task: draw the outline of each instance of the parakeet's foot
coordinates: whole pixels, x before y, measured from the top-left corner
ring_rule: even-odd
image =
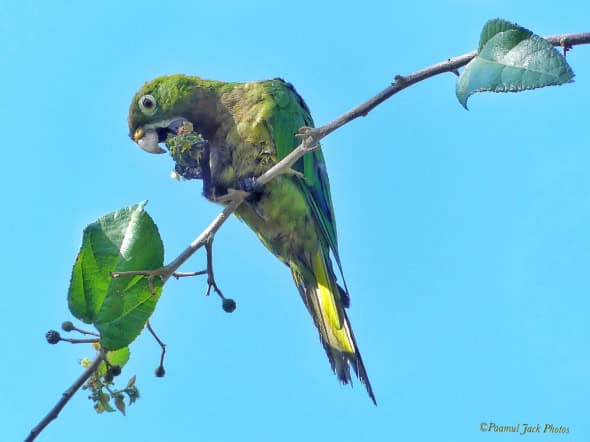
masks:
[[[302,173],[294,169],[290,168],[286,170],[285,173],[286,174],[294,175],[302,179],[306,178],[304,177],[306,176]]]
[[[265,186],[257,181],[256,177],[247,177],[238,179],[238,188],[243,191],[249,193],[260,193]]]
[[[215,202],[220,203],[227,203],[235,201],[240,200],[246,199],[250,194],[250,193],[243,190],[238,190],[229,188],[225,195],[219,196],[214,196],[210,199]]]

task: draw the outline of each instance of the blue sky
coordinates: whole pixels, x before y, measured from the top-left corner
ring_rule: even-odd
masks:
[[[215,246],[217,279],[226,294],[238,300],[238,310],[233,315],[224,314],[217,299],[204,297],[205,279],[170,281],[151,321],[169,347],[164,379],[152,376],[159,357],[157,345],[145,334],[132,344],[132,358],[122,378],[136,374],[142,396],[125,417],[118,414],[96,416],[84,392],[79,393],[38,439],[43,441],[166,440],[249,441],[284,440],[501,440],[518,436],[480,433],[480,422],[569,426],[569,436],[527,435],[527,440],[588,440],[590,436],[590,323],[588,319],[590,287],[590,148],[587,110],[590,93],[590,47],[577,47],[567,57],[577,76],[574,84],[520,94],[473,96],[467,113],[454,98],[454,77],[449,73],[408,89],[363,118],[329,136],[323,143],[331,179],[343,263],[352,299],[350,316],[379,405],[374,408],[361,385],[341,387],[330,369],[316,332],[287,271],[238,220],[231,219],[218,234]],[[159,75],[179,72],[235,82],[282,76],[292,82],[308,102],[317,124],[324,124],[384,88],[393,77],[475,49],[484,21],[498,16],[520,23],[541,35],[588,31],[589,2],[573,0],[565,8],[533,1],[431,1],[402,4],[369,0],[349,7],[340,2],[179,2],[33,2],[0,3],[1,117],[5,147],[1,177],[6,203],[0,222],[3,244],[4,291],[0,299],[4,354],[0,380],[0,413],[3,417],[2,441],[22,440],[80,373],[79,359],[94,354],[89,347],[65,344],[49,347],[43,333],[70,318],[66,300],[70,272],[84,226],[107,212],[148,199],[147,209],[159,226],[169,261],[203,229],[220,209],[202,198],[200,183],[177,183],[168,177],[173,166],[169,157],[144,155],[127,137],[126,117],[130,99],[143,82]],[[201,253],[184,270],[199,270],[206,261]]]

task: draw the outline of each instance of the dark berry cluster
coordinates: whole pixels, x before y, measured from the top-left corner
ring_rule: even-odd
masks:
[[[186,138],[188,135],[179,135],[168,140],[168,144],[169,150],[175,162],[175,172],[180,176],[187,180],[198,179],[204,179],[203,169],[208,165],[209,142],[203,139],[197,140],[187,148],[174,148],[177,146],[181,146],[180,137]]]

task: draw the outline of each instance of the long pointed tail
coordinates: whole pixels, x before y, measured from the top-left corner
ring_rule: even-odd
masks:
[[[352,382],[350,371],[351,366],[360,381],[364,384],[371,399],[376,404],[376,400],[361,357],[350,323],[344,308],[344,300],[349,296],[338,286],[334,273],[323,252],[320,250],[312,259],[312,269],[305,268],[295,263],[291,263],[292,275],[307,308],[310,313],[319,332],[320,338],[332,367],[341,382],[345,384]]]

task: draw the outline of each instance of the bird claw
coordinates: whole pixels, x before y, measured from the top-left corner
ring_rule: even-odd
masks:
[[[314,136],[314,132],[317,132],[317,128],[307,126],[303,126],[298,129],[298,130],[295,135],[298,138],[303,140],[304,139],[308,137],[312,137]]]
[[[301,140],[307,150],[312,150],[318,147],[321,136],[319,129],[307,126],[303,126],[296,132],[295,136]]]
[[[242,178],[238,180],[239,190],[249,193],[257,193],[261,192],[264,186],[263,184],[259,183],[255,177],[245,177],[247,178]]]
[[[299,171],[295,170],[296,169],[288,168],[290,169],[286,169],[285,174],[292,175],[294,175],[302,179],[306,178],[305,177],[305,175]]]
[[[214,202],[221,203],[227,203],[239,200],[242,200],[248,197],[250,193],[246,191],[238,189],[232,189],[228,189],[226,194],[218,197],[213,198]]]

